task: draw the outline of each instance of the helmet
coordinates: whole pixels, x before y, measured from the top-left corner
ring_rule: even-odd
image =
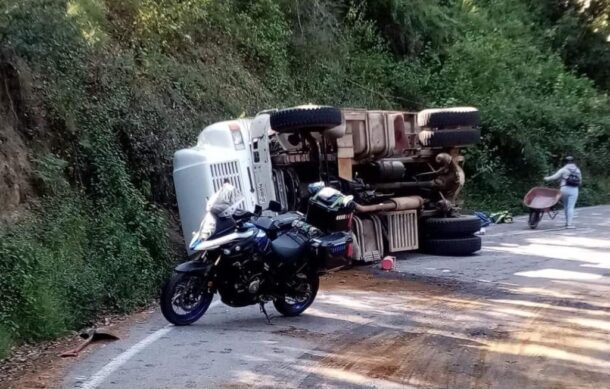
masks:
[[[319,191],[325,187],[325,183],[322,181],[318,182],[312,183],[308,185],[308,191],[311,196],[316,195]]]
[[[575,159],[574,158],[573,156],[567,156],[564,158],[564,162],[567,163],[573,163]]]

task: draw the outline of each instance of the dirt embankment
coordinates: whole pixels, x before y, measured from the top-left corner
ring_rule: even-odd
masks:
[[[14,218],[19,208],[28,202],[33,196],[32,171],[32,148],[35,143],[38,147],[44,143],[42,130],[45,126],[45,114],[41,104],[34,91],[34,82],[28,66],[24,61],[5,50],[0,52],[0,221]]]

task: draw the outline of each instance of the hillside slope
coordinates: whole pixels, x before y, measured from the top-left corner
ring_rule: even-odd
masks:
[[[127,311],[151,299],[174,259],[168,237],[175,207],[171,176],[172,152],[193,142],[200,129],[213,121],[269,108],[309,102],[342,106],[413,109],[429,106],[469,104],[482,108],[484,144],[468,152],[467,200],[474,207],[515,207],[525,190],[556,166],[563,153],[573,153],[586,171],[582,202],[588,204],[609,200],[610,187],[605,164],[610,156],[610,110],[607,97],[586,75],[579,75],[564,64],[566,46],[558,45],[557,17],[551,18],[539,2],[502,0],[447,1],[361,1],[233,0],[220,2],[208,0],[5,0],[0,7],[0,234],[0,356],[12,343],[48,338],[83,325],[104,310]],[[577,26],[596,35],[586,21]],[[593,49],[606,53],[603,39]]]

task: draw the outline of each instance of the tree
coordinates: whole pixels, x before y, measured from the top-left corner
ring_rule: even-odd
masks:
[[[595,81],[598,86],[606,90],[610,90],[610,0],[547,0],[540,3],[541,11],[546,20],[551,43],[554,49],[558,51],[567,65],[586,75]]]

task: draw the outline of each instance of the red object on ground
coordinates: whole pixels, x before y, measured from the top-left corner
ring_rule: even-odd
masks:
[[[396,258],[392,256],[387,256],[383,258],[381,262],[381,269],[388,271],[393,270]]]

